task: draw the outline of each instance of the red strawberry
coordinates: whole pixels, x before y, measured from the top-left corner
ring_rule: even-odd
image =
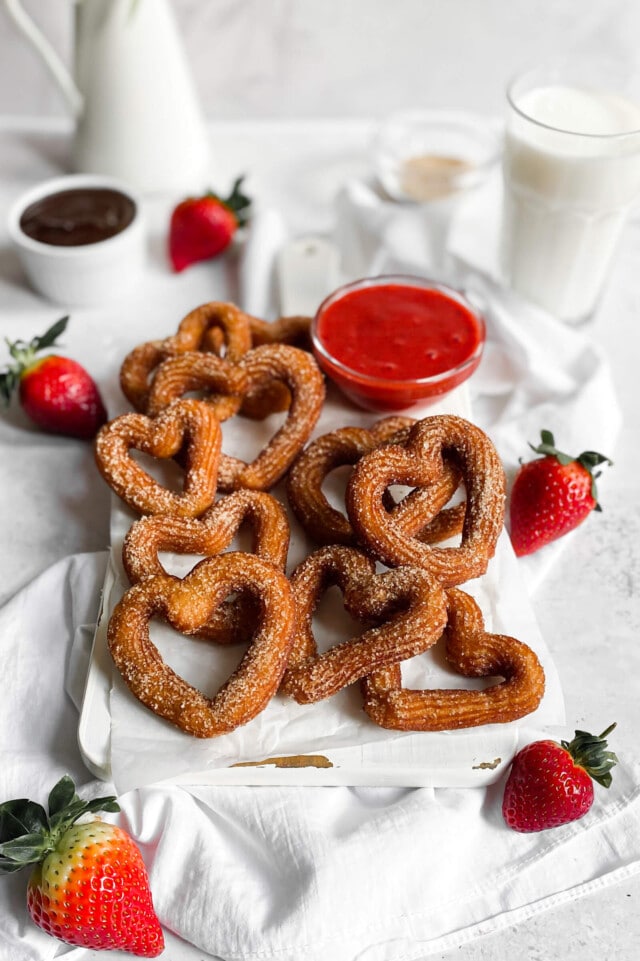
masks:
[[[562,741],[542,740],[531,743],[515,755],[506,784],[503,798],[502,813],[508,826],[519,832],[535,832],[559,826],[584,816],[591,807],[594,799],[593,779],[608,789],[612,780],[611,769],[617,762],[616,755],[607,750],[606,736],[617,726],[613,723],[599,737],[577,730],[572,742]]]
[[[246,223],[251,200],[241,192],[242,176],[235,181],[229,198],[223,199],[211,191],[204,196],[187,198],[177,205],[171,216],[169,235],[169,255],[174,270],[179,272],[194,263],[213,258],[225,250],[231,242],[238,228]]]
[[[139,850],[125,831],[99,819],[86,819],[87,815],[100,810],[119,811],[115,797],[103,797],[86,802],[79,798],[71,777],[65,776],[53,787],[48,800],[48,814],[41,805],[23,798],[0,804],[0,873],[14,873],[28,864],[36,864],[28,884],[27,908],[34,923],[60,941],[93,949],[120,949],[144,957],[157,957],[164,949],[163,933],[153,908],[147,873]]]
[[[574,529],[594,510],[601,511],[597,498],[595,480],[599,475],[593,473],[594,468],[605,462],[611,464],[609,459],[593,451],[586,451],[574,458],[557,450],[554,445],[554,438],[551,432],[543,430],[539,447],[530,445],[534,451],[545,456],[522,465],[515,478],[511,492],[510,515],[510,534],[515,553],[519,556],[529,554]]]
[[[8,406],[14,391],[18,388],[20,402],[27,415],[43,430],[83,439],[92,439],[107,419],[107,412],[95,382],[83,367],[75,361],[62,356],[50,354],[40,358],[36,356],[38,352],[54,345],[58,337],[66,328],[68,317],[63,317],[42,336],[33,338],[29,343],[20,340],[9,344],[9,351],[15,363],[0,371],[0,396]]]

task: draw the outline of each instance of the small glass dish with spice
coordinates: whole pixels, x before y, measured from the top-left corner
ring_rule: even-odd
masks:
[[[373,150],[375,170],[382,189],[389,198],[398,202],[413,204],[426,204],[453,197],[484,182],[491,171],[496,168],[501,152],[501,142],[491,122],[482,123],[463,113],[411,110],[393,115],[382,123],[376,133]]]
[[[423,230],[422,238],[425,246],[425,268],[440,270],[446,266],[449,235],[460,204],[487,181],[491,174],[498,169],[503,144],[494,124],[488,119],[484,122],[461,112],[411,110],[392,115],[380,125],[374,137],[372,161],[382,200],[403,208],[405,214],[418,217]]]

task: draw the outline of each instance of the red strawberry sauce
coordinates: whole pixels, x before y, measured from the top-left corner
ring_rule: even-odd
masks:
[[[468,377],[479,362],[485,335],[484,322],[457,292],[419,281],[402,283],[400,279],[379,279],[349,286],[326,300],[319,310],[314,327],[317,357],[320,364],[353,399],[366,406],[385,409],[400,409],[421,400],[438,398]]]

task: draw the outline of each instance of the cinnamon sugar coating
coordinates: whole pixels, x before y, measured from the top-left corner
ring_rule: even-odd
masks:
[[[251,554],[227,553],[203,560],[184,580],[164,574],[154,576],[130,588],[115,607],[108,626],[108,643],[112,658],[124,681],[136,698],[152,711],[192,735],[206,739],[227,733],[248,722],[265,709],[277,690],[287,662],[294,624],[294,606],[288,581],[282,572],[267,562]],[[150,636],[149,623],[154,616],[162,617],[183,634],[196,634],[211,618],[216,609],[231,592],[250,591],[259,599],[258,612],[259,620],[250,645],[237,669],[213,697],[209,698],[178,675],[165,663]]]
[[[485,433],[465,419],[451,415],[437,415],[420,420],[411,430],[404,443],[384,446],[364,455],[355,466],[347,488],[346,500],[347,514],[359,541],[376,559],[391,566],[413,565],[425,568],[446,587],[453,586],[485,573],[504,523],[506,483],[503,467],[493,444]],[[409,535],[385,508],[384,494],[389,485],[400,484],[426,491],[442,477],[444,459],[450,460],[460,471],[466,492],[466,504],[460,545],[456,547],[435,547]]]
[[[238,363],[248,376],[250,389],[259,389],[262,385],[277,382],[284,384],[292,395],[285,422],[251,464],[222,453],[219,474],[219,490],[228,491],[244,488],[269,490],[283,477],[308,440],[321,413],[325,397],[324,377],[313,357],[300,349],[285,344],[269,344],[252,349]]]
[[[249,322],[253,347],[281,343],[311,352],[311,339],[310,335],[311,317],[295,316],[282,317],[270,322],[251,316]],[[291,393],[283,381],[270,381],[255,387],[245,395],[242,407],[242,414],[253,419],[263,419],[270,414],[287,410],[291,402]]]
[[[358,540],[349,520],[341,511],[331,506],[323,491],[323,485],[330,472],[339,467],[353,465],[365,454],[388,443],[395,444],[404,442],[415,421],[409,417],[391,416],[378,421],[370,428],[344,427],[330,432],[314,440],[302,453],[293,465],[287,479],[287,497],[294,513],[306,532],[319,544],[339,543],[357,547]],[[415,536],[424,543],[436,543],[459,534],[462,528],[465,506],[444,507],[459,487],[461,478],[459,470],[448,460],[443,460],[441,475],[426,489],[412,491],[396,504],[387,489],[382,496],[385,509],[393,515],[396,526],[410,536]]]
[[[266,344],[283,343],[310,350],[310,318],[301,316],[282,317],[272,323],[249,315],[233,304],[225,302],[211,302],[199,306],[187,314],[180,322],[175,334],[139,345],[129,352],[121,365],[120,376],[121,389],[134,408],[148,414],[149,393],[154,373],[160,364],[185,352],[211,353],[234,365],[251,348]],[[287,409],[292,399],[285,383],[280,382],[273,384],[262,384],[245,395],[243,412],[248,416],[263,418],[270,413]]]
[[[447,661],[456,672],[469,678],[492,678],[500,680],[483,690],[457,689],[438,689],[416,690],[402,687],[400,664],[391,665],[366,677],[362,683],[366,712],[373,721],[385,728],[408,731],[444,731],[516,720],[533,712],[539,705],[545,690],[544,671],[536,655],[527,645],[513,637],[485,632],[482,612],[473,598],[458,588],[447,589],[448,618],[445,633]]]
[[[290,579],[296,610],[296,624],[293,646],[281,690],[300,703],[311,703],[330,696],[377,668],[412,656],[427,649],[441,634],[446,622],[446,608],[444,592],[440,585],[424,571],[406,567],[376,575],[373,560],[354,548],[334,545],[322,548],[307,557],[296,569]],[[361,635],[346,639],[322,653],[318,652],[313,632],[312,619],[322,595],[330,585],[338,585],[344,595],[344,605],[351,615],[368,627]]]
[[[114,661],[134,695],[153,711],[194,736],[211,737],[231,731],[261,712],[278,688],[301,704],[317,702],[358,681],[369,718],[385,728],[410,731],[446,730],[513,720],[535,710],[544,693],[544,675],[536,655],[518,639],[486,632],[479,607],[457,585],[485,573],[504,522],[505,476],[495,448],[485,433],[465,419],[451,415],[383,418],[368,429],[345,426],[308,443],[324,405],[324,378],[309,349],[309,317],[281,318],[273,324],[248,315],[232,304],[213,302],[188,313],[172,336],[138,345],[120,368],[123,391],[140,413],[126,414],[105,425],[95,441],[96,461],[104,478],[126,503],[144,516],[132,526],[125,539],[122,561],[133,585],[113,611],[108,638]],[[148,635],[151,618],[165,618],[177,631],[221,644],[242,641],[250,645],[238,669],[212,699],[195,689],[167,666]],[[431,648],[442,636],[449,665],[463,676],[492,679],[486,690],[407,690],[402,687],[401,662]],[[283,424],[250,464],[224,452],[220,423],[237,414],[263,419],[276,411],[287,412]],[[345,608],[361,628],[319,653],[313,633],[313,620],[324,592],[335,584],[342,591]],[[285,508],[266,492],[286,476],[288,501],[306,532],[324,546],[304,559],[287,581],[285,572],[290,532]],[[132,455],[136,452],[180,465],[185,473],[181,491],[157,482]],[[328,472],[350,465],[344,513],[332,507],[321,489]],[[167,574],[158,555],[164,552],[205,556],[183,579]],[[247,551],[228,550],[242,525],[250,527],[251,543]],[[398,486],[410,489],[396,504]],[[467,501],[450,505],[463,490]],[[456,536],[457,546],[438,546]],[[378,562],[392,569],[377,574]],[[201,399],[184,398],[196,391]]]
[[[363,454],[396,437],[415,422],[409,417],[389,417],[377,421],[370,429],[346,426],[327,433],[314,440],[300,455],[294,463],[287,477],[287,497],[295,516],[309,535],[320,544],[341,544],[355,546],[355,536],[346,516],[330,505],[322,489],[324,482],[331,471],[342,466],[353,465]]]
[[[219,423],[212,409],[201,401],[187,399],[174,402],[154,418],[138,413],[125,414],[115,418],[102,427],[95,440],[95,457],[98,468],[104,479],[120,498],[138,513],[147,514],[161,513],[192,517],[202,514],[212,503],[215,497],[222,438]],[[184,466],[184,479],[182,492],[172,491],[154,479],[130,454],[134,449],[158,459],[171,459],[180,453]]]
[[[124,394],[137,411],[146,412],[152,376],[159,363],[188,351],[208,350],[219,355],[223,353],[227,362],[236,363],[251,346],[251,335],[248,316],[232,303],[211,302],[197,307],[182,319],[175,334],[168,337],[139,345],[126,356],[120,370],[120,385]]]
[[[175,400],[192,391],[201,391],[201,398],[211,406],[217,418],[221,421],[227,420],[239,411],[245,394],[249,388],[249,381],[245,370],[213,354],[194,351],[187,351],[163,361],[155,370],[147,398],[146,411],[149,416],[156,416],[162,409]]]
[[[242,490],[221,498],[198,518],[190,518],[161,514],[143,517],[132,525],[124,539],[122,556],[124,568],[132,584],[166,573],[159,558],[161,552],[215,556],[229,547],[240,528],[246,523],[250,526],[252,535],[251,552],[285,572],[290,535],[290,530],[286,512],[280,503],[267,493],[256,491]],[[245,592],[219,606],[210,619],[198,632],[198,636],[223,644],[245,641],[251,636],[257,622],[256,598],[249,592]]]

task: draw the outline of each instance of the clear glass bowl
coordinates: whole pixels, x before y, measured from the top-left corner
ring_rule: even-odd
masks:
[[[418,405],[425,406],[441,399],[470,377],[477,368],[482,357],[486,334],[485,318],[465,294],[446,285],[422,278],[402,275],[385,275],[372,278],[367,278],[342,286],[322,302],[312,322],[311,332],[314,354],[320,367],[348,398],[361,407],[380,412],[406,410]],[[475,343],[465,357],[456,365],[427,376],[407,378],[375,376],[353,368],[332,353],[323,339],[322,322],[330,307],[340,300],[366,288],[379,288],[381,313],[384,307],[385,287],[415,288],[437,292],[444,298],[463,308],[475,327]],[[366,358],[368,338],[362,342],[361,351]],[[421,329],[421,342],[428,345],[428,335]],[[425,312],[425,324],[430,323]]]
[[[455,197],[470,189],[480,185],[497,165],[501,154],[501,139],[489,122],[484,124],[462,113],[412,110],[393,115],[381,124],[374,139],[373,150],[374,167],[381,186],[388,197],[395,201],[418,204],[427,204]]]

